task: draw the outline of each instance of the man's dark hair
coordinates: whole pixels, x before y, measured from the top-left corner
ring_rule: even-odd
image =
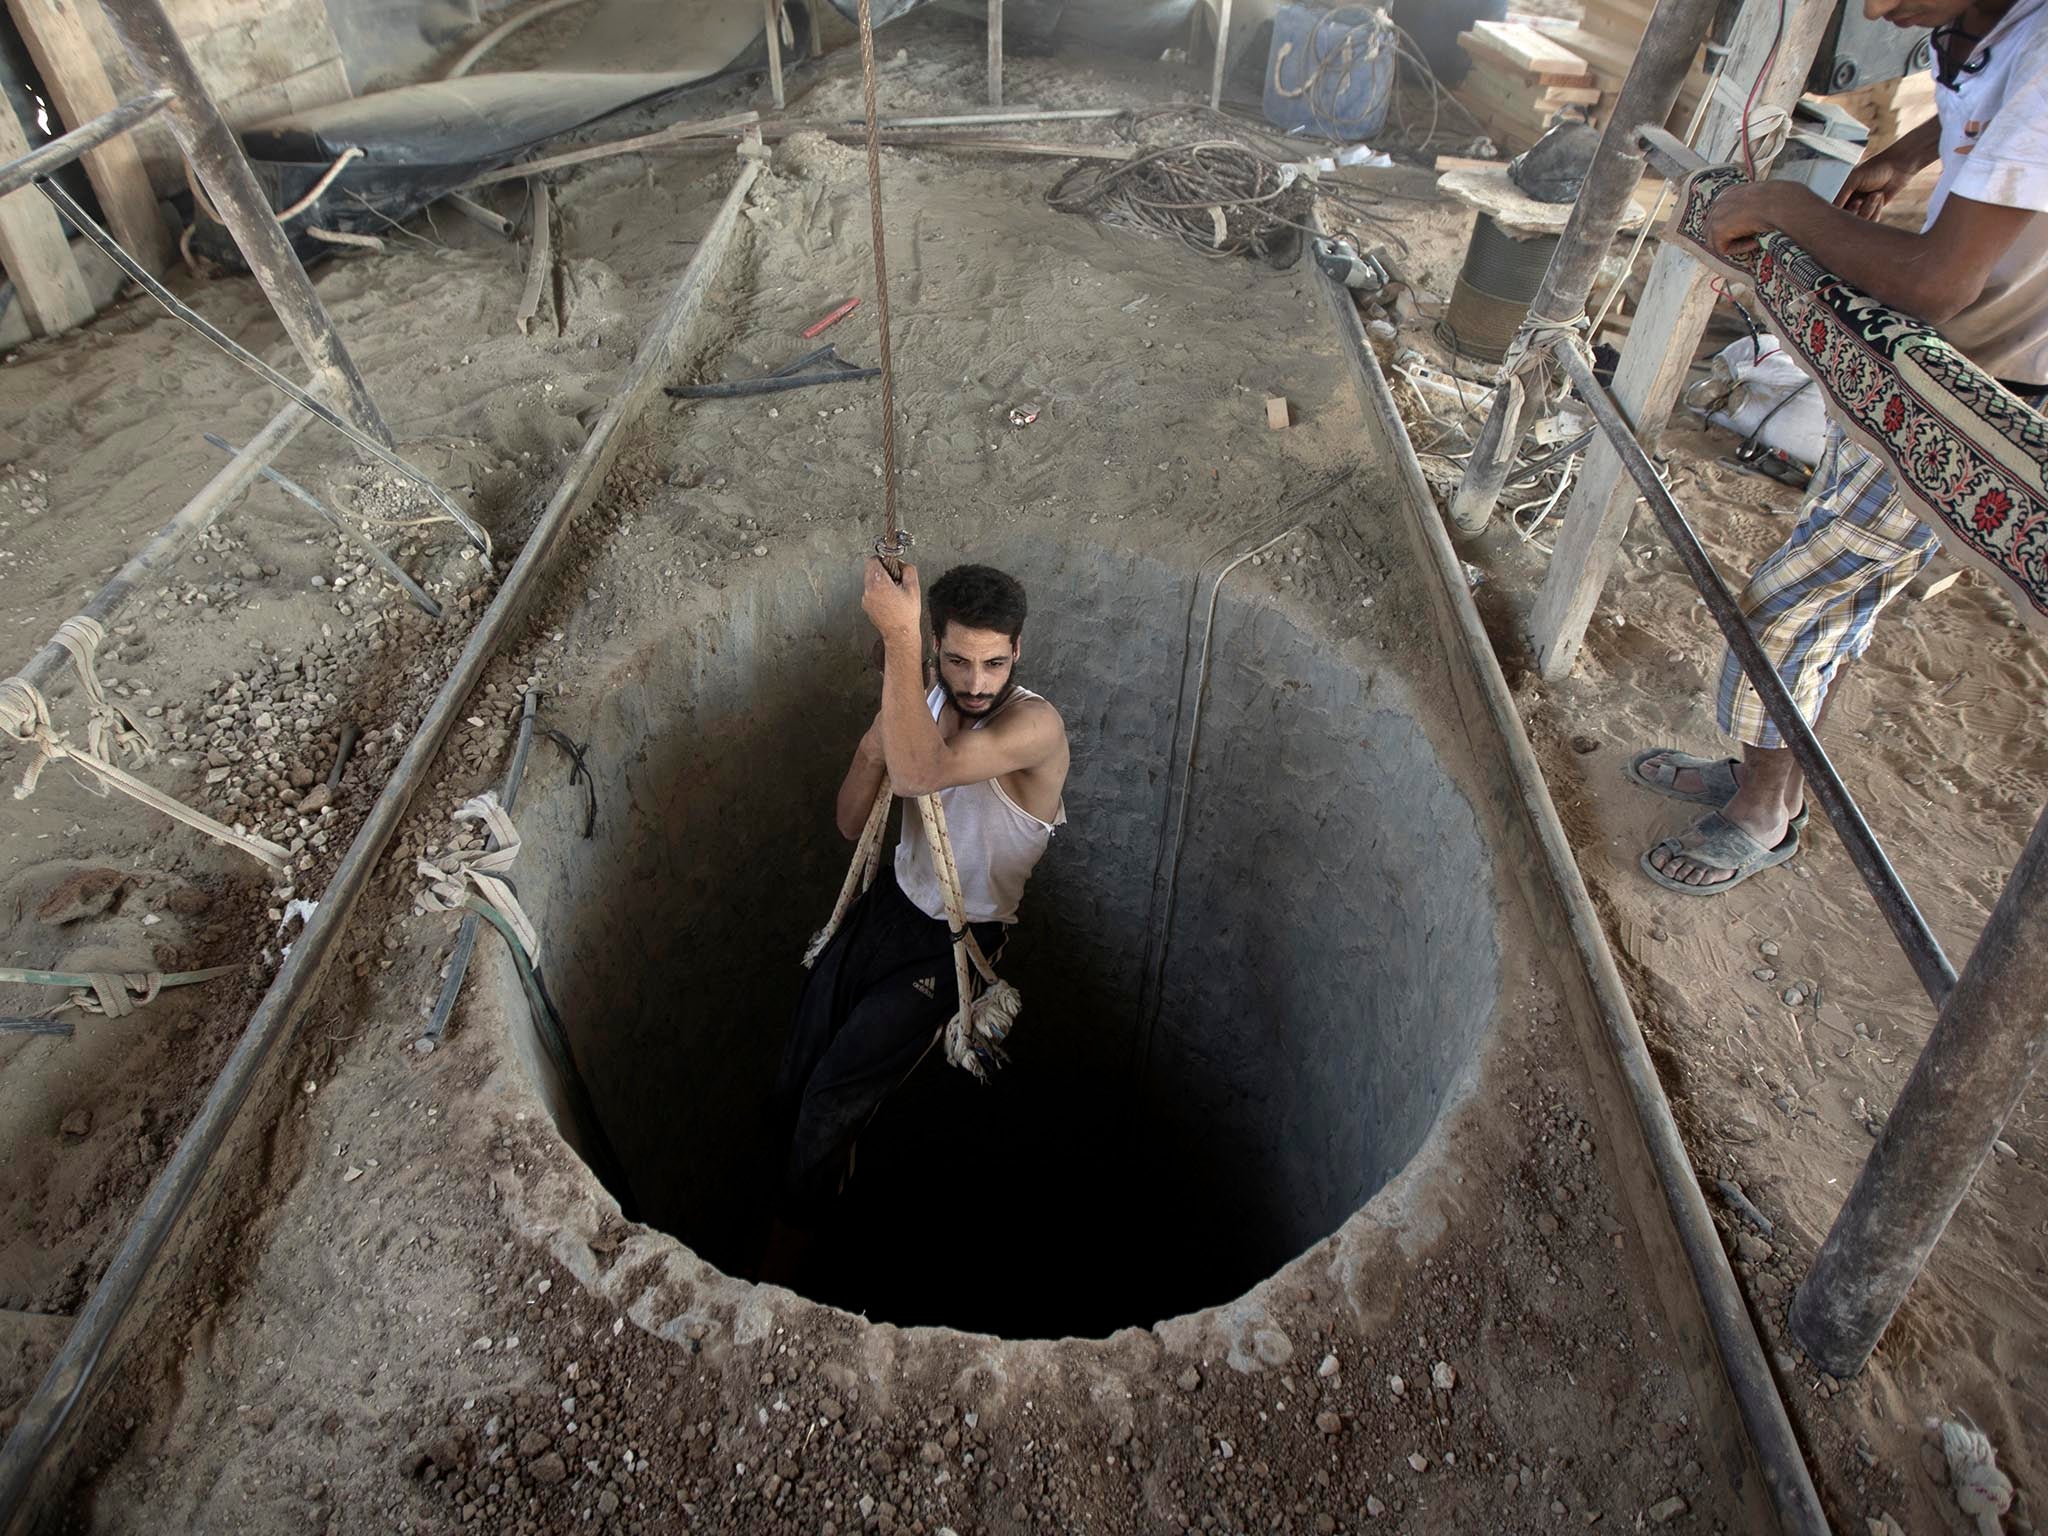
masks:
[[[971,564],[954,567],[933,583],[926,596],[934,640],[943,636],[950,621],[966,628],[999,632],[1015,642],[1019,637],[1028,611],[1024,587],[1013,577],[991,566]]]

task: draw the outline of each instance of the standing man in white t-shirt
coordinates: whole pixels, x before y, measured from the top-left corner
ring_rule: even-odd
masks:
[[[1784,231],[1834,273],[1893,308],[1932,324],[1981,368],[2038,408],[2048,380],[2048,0],[1864,0],[1866,15],[1905,27],[1931,27],[1938,116],[1856,166],[1832,206],[1795,182],[1767,181],[1723,192],[1709,211],[1707,237],[1723,254],[1743,254],[1763,231]],[[1878,612],[1907,585],[1939,546],[1935,531],[1909,511],[1879,460],[1844,445],[1831,483],[1809,506],[1787,543],[1755,571],[1737,601],[1806,719],[1817,722],[1841,665],[1868,649]],[[1707,759],[1660,747],[1636,755],[1627,772],[1643,788],[1715,808],[1687,829],[1652,846],[1640,863],[1652,881],[1687,895],[1714,896],[1796,854],[1806,819],[1802,774],[1731,653],[1724,660],[1717,700],[1720,726],[1742,743],[1742,758]],[[1915,174],[1939,160],[1942,170],[1918,233],[1873,222]]]

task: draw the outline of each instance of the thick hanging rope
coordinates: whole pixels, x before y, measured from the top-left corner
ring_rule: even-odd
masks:
[[[884,546],[900,549],[897,521],[897,481],[889,293],[883,228],[876,74],[870,0],[859,0],[858,12],[866,136],[867,171],[870,198],[871,232],[880,333],[880,384],[883,421]],[[889,566],[891,575],[900,578],[900,556]]]
[[[970,932],[941,800],[934,794],[916,797],[944,898],[953,945],[959,1008],[944,1030],[947,1061],[981,1079],[1005,1059],[1000,1048],[1022,1005],[1017,989],[999,980]],[[901,580],[901,558],[911,539],[896,524],[896,464],[887,272],[882,221],[878,121],[870,0],[859,0],[859,15],[872,237],[881,338],[880,360],[883,418],[884,535],[875,548],[893,579]],[[854,900],[872,884],[878,869],[892,792],[885,772],[831,916],[807,949],[802,964],[812,966],[838,929]],[[976,976],[984,989],[976,996]]]
[[[275,843],[237,830],[188,807],[114,764],[114,752],[125,751],[138,766],[154,756],[154,747],[142,727],[125,708],[108,699],[96,671],[96,651],[106,636],[102,624],[81,614],[66,620],[53,637],[71,656],[90,711],[83,748],[71,745],[66,733],[55,731],[49,705],[39,689],[19,676],[0,680],[0,734],[35,748],[36,753],[13,797],[22,800],[34,793],[44,768],[52,762],[69,761],[95,781],[86,786],[102,796],[113,789],[284,872],[290,868],[289,852]]]

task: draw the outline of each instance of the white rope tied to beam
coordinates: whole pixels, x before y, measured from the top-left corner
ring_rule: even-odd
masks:
[[[940,799],[936,794],[916,797],[944,897],[953,941],[956,987],[961,1006],[945,1028],[947,1061],[985,1082],[990,1065],[999,1065],[1005,1058],[1001,1046],[1022,1009],[1018,989],[998,977],[968,927],[958,873]],[[831,917],[806,950],[802,964],[811,967],[837,931],[857,896],[870,887],[876,875],[892,792],[885,773],[859,839]]]
[[[465,911],[471,891],[506,920],[534,970],[540,965],[540,941],[537,929],[523,909],[512,885],[502,877],[508,873],[522,845],[519,832],[492,789],[465,802],[453,815],[457,822],[480,822],[498,846],[454,851],[440,856],[439,862],[418,858],[416,871],[430,883],[414,896],[416,913]]]
[[[115,765],[110,758],[114,749],[128,750],[140,763],[153,752],[147,736],[124,710],[107,700],[96,674],[95,655],[105,630],[95,620],[80,615],[64,622],[54,637],[73,657],[92,712],[84,748],[71,746],[67,733],[55,731],[47,700],[33,684],[18,676],[0,681],[0,734],[34,748],[37,753],[12,795],[17,801],[33,795],[46,765],[66,760],[96,781],[85,785],[99,795],[116,789],[145,805],[249,855],[282,873],[291,867],[288,850],[265,839],[241,832],[189,807]]]

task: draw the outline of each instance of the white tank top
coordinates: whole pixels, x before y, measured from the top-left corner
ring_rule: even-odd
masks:
[[[1056,810],[1054,822],[1045,822],[1016,804],[996,779],[952,787],[939,792],[955,860],[968,921],[1013,923],[1029,876],[1047,846],[1054,830],[1066,822],[1063,802]],[[919,813],[906,802],[894,866],[898,884],[913,904],[933,918],[947,921],[943,890],[936,875]],[[945,703],[942,689],[933,687],[926,701],[936,721]],[[1041,697],[1019,686],[1006,703]],[[981,729],[994,713],[967,724],[967,729]]]

